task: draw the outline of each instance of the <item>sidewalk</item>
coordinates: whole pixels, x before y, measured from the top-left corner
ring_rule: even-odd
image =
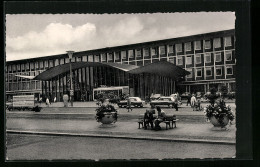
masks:
[[[172,141],[193,142],[211,143],[230,144],[235,144],[236,135],[236,130],[235,125],[232,125],[227,131],[218,129],[213,127],[212,123],[195,123],[197,124],[177,122],[177,128],[165,130],[165,124],[161,124],[162,130],[158,131],[138,129],[138,125],[136,121],[126,122],[117,122],[111,126],[105,126],[93,120],[74,120],[58,119],[54,120],[40,119],[12,118],[10,119],[7,119],[7,133],[22,133],[37,134],[52,135],[75,136],[102,137],[135,139],[150,140]]]

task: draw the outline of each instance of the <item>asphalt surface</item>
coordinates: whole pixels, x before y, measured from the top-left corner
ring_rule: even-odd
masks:
[[[173,159],[196,158],[202,159],[203,158],[235,158],[235,145],[208,144],[179,142],[159,141],[135,140],[123,139],[103,138],[81,137],[48,136],[36,135],[7,134],[7,150],[6,159],[9,160],[91,160],[114,159]]]

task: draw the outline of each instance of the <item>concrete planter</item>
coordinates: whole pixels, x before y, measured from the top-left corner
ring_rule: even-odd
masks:
[[[223,120],[223,124],[222,122],[221,124],[215,116],[211,116],[213,117],[210,117],[210,121],[214,126],[215,127],[225,127],[229,122],[229,118],[226,116],[224,116]]]
[[[101,118],[99,122],[101,122],[103,124],[111,124],[116,122],[117,120],[116,114],[118,113],[114,112],[104,112],[104,116]]]

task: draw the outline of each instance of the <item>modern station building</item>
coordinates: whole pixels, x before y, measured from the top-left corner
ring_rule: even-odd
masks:
[[[92,101],[94,98],[94,90],[105,87],[107,89],[114,87],[128,87],[130,96],[137,96],[144,98],[152,94],[162,94],[166,96],[176,92],[182,93],[187,92],[193,93],[198,92],[206,92],[213,87],[220,89],[221,85],[226,85],[229,91],[235,91],[235,65],[236,61],[235,52],[235,29],[175,38],[148,42],[83,51],[74,53],[71,62],[73,74],[73,88],[75,101]],[[63,94],[69,94],[70,86],[70,70],[69,66],[70,62],[68,55],[64,54],[6,62],[6,96],[8,101],[13,95],[28,94],[35,94],[36,97],[47,97],[51,98],[56,97],[58,101],[62,101]]]

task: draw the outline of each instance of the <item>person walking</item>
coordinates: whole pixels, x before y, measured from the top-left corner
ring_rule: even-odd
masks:
[[[129,113],[129,110],[133,111],[132,110],[131,105],[131,100],[128,96],[127,101],[127,109]]]
[[[48,96],[46,99],[46,104],[49,108],[50,105],[50,102]]]
[[[187,99],[187,107],[189,103],[190,107],[191,105],[191,94],[189,92]]]
[[[194,108],[196,100],[196,98],[194,94],[193,94],[191,98],[191,107]]]

